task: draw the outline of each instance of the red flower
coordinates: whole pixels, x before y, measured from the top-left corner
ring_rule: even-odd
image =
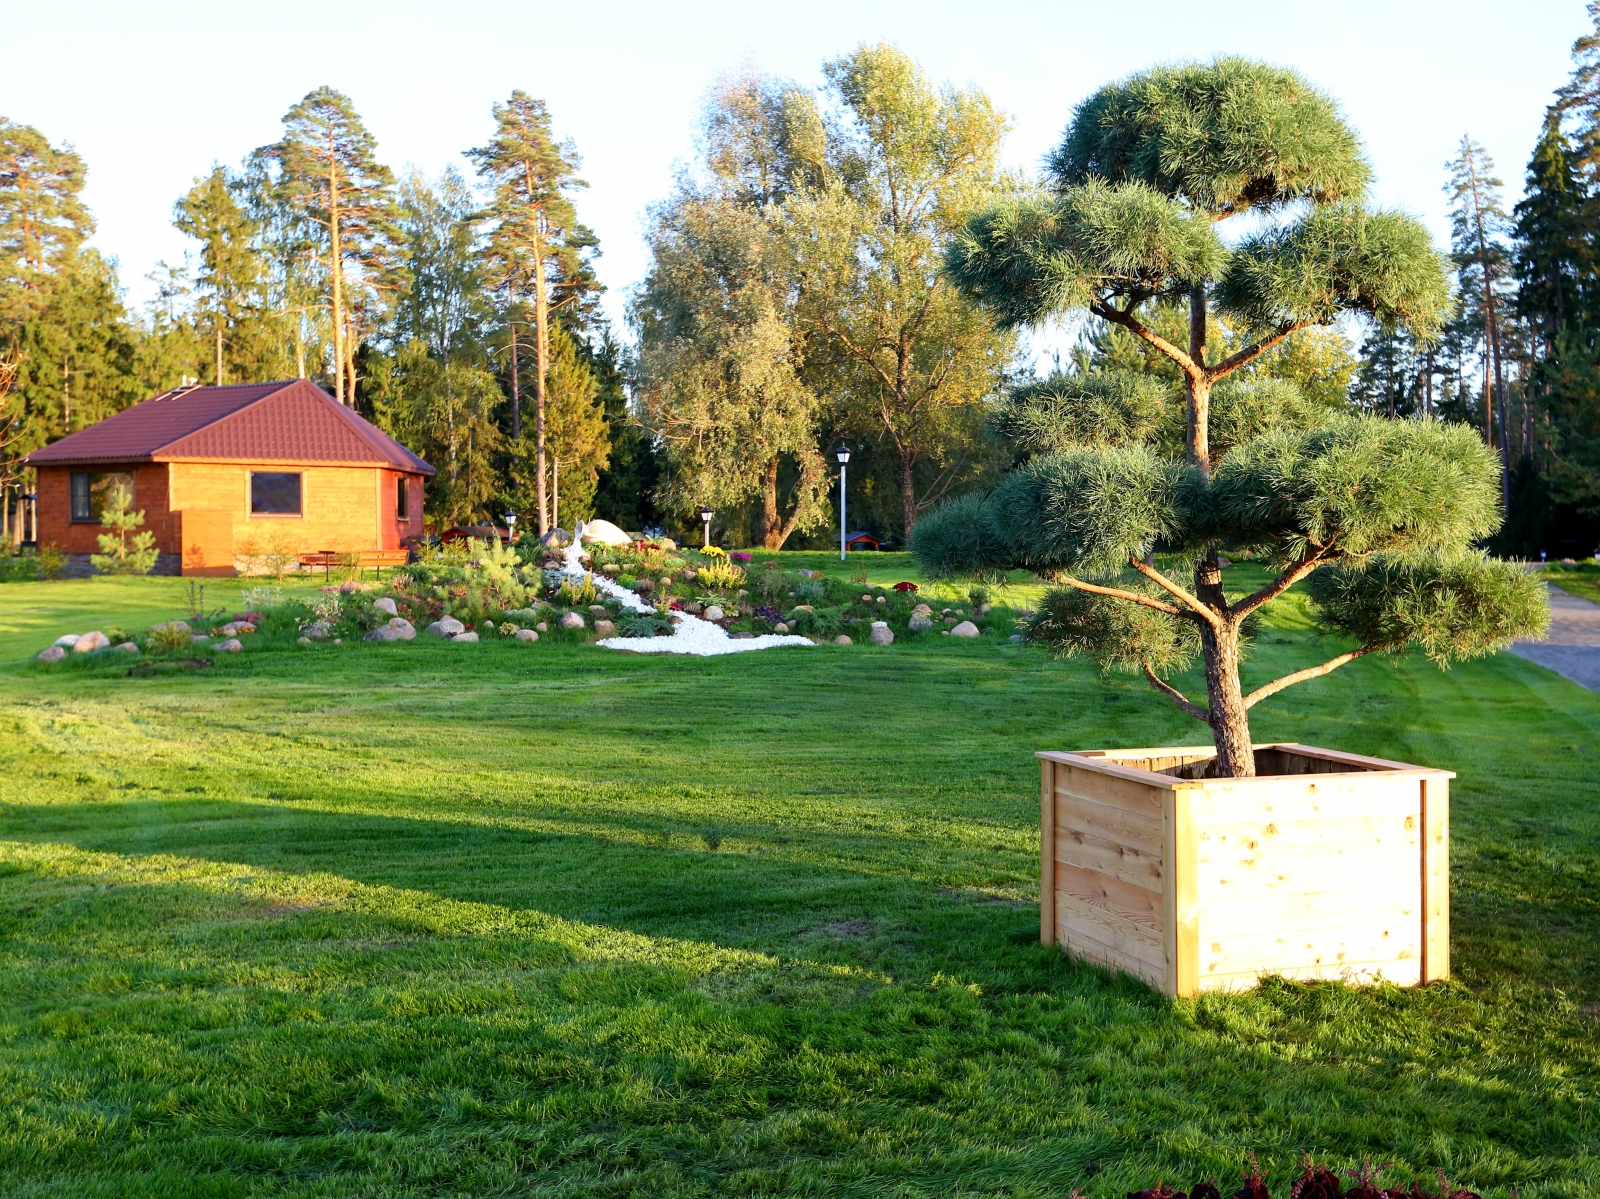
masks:
[[[914,593],[918,591],[918,587],[915,583],[907,581],[902,581],[895,584],[893,589],[900,593],[909,592]]]

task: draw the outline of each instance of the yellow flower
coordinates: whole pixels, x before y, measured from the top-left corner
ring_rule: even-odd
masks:
[[[698,550],[702,556],[710,558],[726,558],[726,551],[717,546],[707,546]]]

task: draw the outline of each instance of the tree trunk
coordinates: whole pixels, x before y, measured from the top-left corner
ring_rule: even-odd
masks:
[[[521,421],[519,382],[518,347],[516,336],[516,325],[514,321],[510,323],[511,347],[512,421],[512,441],[519,441],[521,434],[520,419]]]
[[[763,471],[761,524],[760,535],[763,547],[769,550],[780,549],[785,537],[778,505],[778,491],[779,457],[775,454],[766,465]]]
[[[335,378],[336,399],[342,404],[346,404],[344,372],[345,359],[344,348],[344,322],[342,272],[342,249],[339,224],[337,169],[330,163],[329,179],[330,185],[330,206],[329,213],[332,320],[334,336]]]
[[[1221,777],[1252,777],[1256,774],[1249,723],[1239,679],[1240,651],[1239,623],[1225,620],[1220,627],[1201,623],[1202,653],[1205,667],[1210,725],[1217,754],[1216,774]],[[1196,566],[1196,597],[1214,611],[1221,611],[1226,605],[1217,555],[1213,549]]]
[[[536,367],[535,392],[536,416],[536,462],[537,498],[541,536],[549,532],[550,524],[546,487],[546,388],[549,348],[549,311],[546,290],[546,269],[542,236],[536,232],[534,250],[534,308]]]
[[[1186,377],[1187,406],[1186,437],[1189,461],[1209,480],[1210,474],[1209,447],[1209,402],[1211,383],[1209,379],[1192,374]],[[1189,356],[1197,369],[1204,370],[1205,360],[1207,303],[1204,284],[1195,284],[1191,292],[1190,335]]]
[[[909,544],[917,513],[914,479],[915,457],[903,450],[899,457],[898,476],[902,502],[904,541]]]
[[[215,386],[223,386],[223,319],[220,311],[216,317],[215,330],[215,365],[214,376]]]

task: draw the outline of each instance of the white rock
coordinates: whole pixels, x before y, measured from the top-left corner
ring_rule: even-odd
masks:
[[[536,642],[540,639],[538,632],[532,629],[520,629],[513,635],[516,640],[524,642]]]
[[[848,646],[853,645],[853,641],[849,636],[841,634],[833,640],[833,644],[841,646]]]
[[[398,611],[395,601],[389,597],[381,597],[374,601],[374,609],[385,613],[391,616],[398,616]]]
[[[548,622],[544,621],[540,621],[534,626],[534,630],[540,633],[548,632]]]
[[[915,610],[909,621],[909,630],[913,633],[921,633],[929,631],[934,627],[931,617],[924,612]]]
[[[789,630],[788,626],[782,622],[776,622],[773,626],[773,632],[779,634],[787,633]]]
[[[475,643],[479,641],[479,637],[476,631],[469,631],[458,634],[451,640],[456,643],[467,642]]]
[[[93,631],[79,637],[72,645],[72,652],[77,653],[89,652],[108,647],[110,642],[103,632]]]
[[[64,646],[57,644],[46,648],[36,656],[38,661],[49,663],[61,661],[65,658],[67,650]]]
[[[595,621],[594,626],[594,630],[597,635],[601,637],[608,637],[614,634],[616,628],[615,623],[609,620],[600,619]]]
[[[315,644],[310,637],[302,636],[297,639],[297,644],[304,645],[310,645]]]
[[[577,629],[584,628],[586,623],[582,615],[576,612],[568,612],[562,616],[559,623],[561,628],[568,629]]]
[[[465,632],[465,626],[458,620],[452,617],[445,617],[426,626],[425,632],[439,637],[452,638]]]
[[[718,622],[724,619],[724,613],[722,608],[717,605],[711,605],[704,610],[703,616],[705,620],[712,622]]]
[[[73,634],[67,634],[59,638],[53,643],[52,648],[61,647],[70,649],[75,643],[79,639],[79,635]]]
[[[894,642],[894,634],[885,621],[876,621],[872,623],[869,635],[869,640],[873,645],[886,646]]]
[[[631,544],[631,539],[627,533],[611,522],[601,519],[589,520],[583,524],[579,540],[584,544],[601,544],[609,546],[627,546]]]
[[[222,653],[237,653],[242,651],[242,643],[236,639],[229,639],[221,642],[214,646],[214,651]]]
[[[980,631],[976,625],[970,621],[963,621],[950,630],[950,635],[957,637],[976,637],[980,636]]]
[[[114,646],[115,651],[129,654],[138,655],[140,651],[136,643],[129,641]]]
[[[409,621],[397,616],[392,618],[388,623],[369,632],[364,639],[368,641],[385,642],[414,639],[416,631]]]

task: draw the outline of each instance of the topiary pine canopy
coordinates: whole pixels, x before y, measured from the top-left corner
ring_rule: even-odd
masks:
[[[1090,653],[1106,667],[1141,670],[1152,686],[1211,727],[1221,776],[1254,775],[1247,710],[1261,699],[1369,653],[1419,646],[1441,667],[1541,632],[1549,620],[1541,583],[1518,564],[1494,561],[1473,549],[1501,525],[1499,462],[1469,428],[1319,412],[1290,384],[1227,378],[1300,330],[1352,316],[1432,338],[1452,309],[1446,263],[1414,217],[1368,207],[1362,196],[1370,174],[1357,138],[1332,102],[1291,71],[1231,58],[1155,69],[1102,89],[1080,105],[1051,163],[1050,186],[997,198],[970,220],[948,250],[947,275],[1002,324],[1016,327],[1079,311],[1124,328],[1175,366],[1185,382],[1182,407],[1151,379],[1111,374],[1060,377],[1019,390],[996,420],[1027,460],[991,492],[959,498],[917,523],[910,548],[935,577],[1024,568],[1064,585],[1048,594],[1029,632],[1059,653]],[[1238,673],[1248,620],[1262,605],[1305,578],[1322,624],[1355,638],[1356,649],[1243,694]],[[1252,595],[1226,596],[1217,552],[1224,547],[1266,554],[1279,574]],[[1189,305],[1188,346],[1164,338],[1140,316],[1154,300]],[[1242,347],[1214,362],[1207,354],[1207,316],[1213,312],[1246,334]],[[1202,707],[1165,680],[1198,656],[1204,660],[1208,699]],[[1254,211],[1257,229],[1226,245],[1217,223]],[[1192,561],[1192,581],[1171,578],[1154,564],[1157,550]]]

